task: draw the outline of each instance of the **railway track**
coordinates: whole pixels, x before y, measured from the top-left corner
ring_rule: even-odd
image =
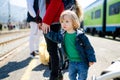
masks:
[[[18,32],[20,33],[16,32],[15,34],[15,31],[13,35],[12,33],[10,34],[8,33],[4,35],[4,34],[0,36],[0,61],[4,59],[5,58],[10,55],[10,52],[17,48],[28,41],[28,39],[29,31],[24,31],[26,32],[22,31],[24,32]]]

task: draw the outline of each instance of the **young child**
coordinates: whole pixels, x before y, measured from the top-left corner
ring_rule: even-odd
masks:
[[[87,37],[82,31],[78,30],[78,29],[80,25],[79,19],[77,15],[73,12],[73,11],[67,10],[63,12],[62,13],[60,17],[60,20],[61,26],[64,31],[58,32],[58,33],[51,31],[47,34],[46,33],[46,37],[47,37],[55,42],[60,43],[62,44],[62,48],[65,50],[65,54],[66,54],[69,60],[69,68],[68,66],[69,76],[70,80],[86,80],[87,78],[88,70],[90,66],[94,64],[94,62],[96,62],[95,54],[94,50]]]

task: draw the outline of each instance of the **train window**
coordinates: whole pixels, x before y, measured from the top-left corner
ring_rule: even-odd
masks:
[[[99,9],[100,10],[96,10],[95,13],[95,18],[100,18],[101,16],[101,10]]]
[[[113,15],[118,14],[120,13],[120,2],[110,5],[109,10],[109,15]]]
[[[92,12],[91,15],[91,19],[94,19],[94,12]]]

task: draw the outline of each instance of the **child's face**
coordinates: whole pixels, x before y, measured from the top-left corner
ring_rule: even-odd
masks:
[[[73,27],[72,21],[70,17],[71,16],[66,15],[62,18],[64,18],[62,22],[61,23],[62,29],[63,29],[68,32],[70,32],[74,30]]]

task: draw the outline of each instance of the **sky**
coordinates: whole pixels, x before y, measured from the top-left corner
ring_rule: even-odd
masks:
[[[86,7],[90,4],[94,2],[95,1],[97,0],[78,0],[80,4],[83,9]]]
[[[23,7],[27,7],[26,2],[26,0],[10,0],[10,2],[11,4]],[[80,4],[82,7],[83,8],[84,8],[96,0],[78,0]]]
[[[23,7],[27,7],[26,0],[10,0],[10,2],[11,4]]]

